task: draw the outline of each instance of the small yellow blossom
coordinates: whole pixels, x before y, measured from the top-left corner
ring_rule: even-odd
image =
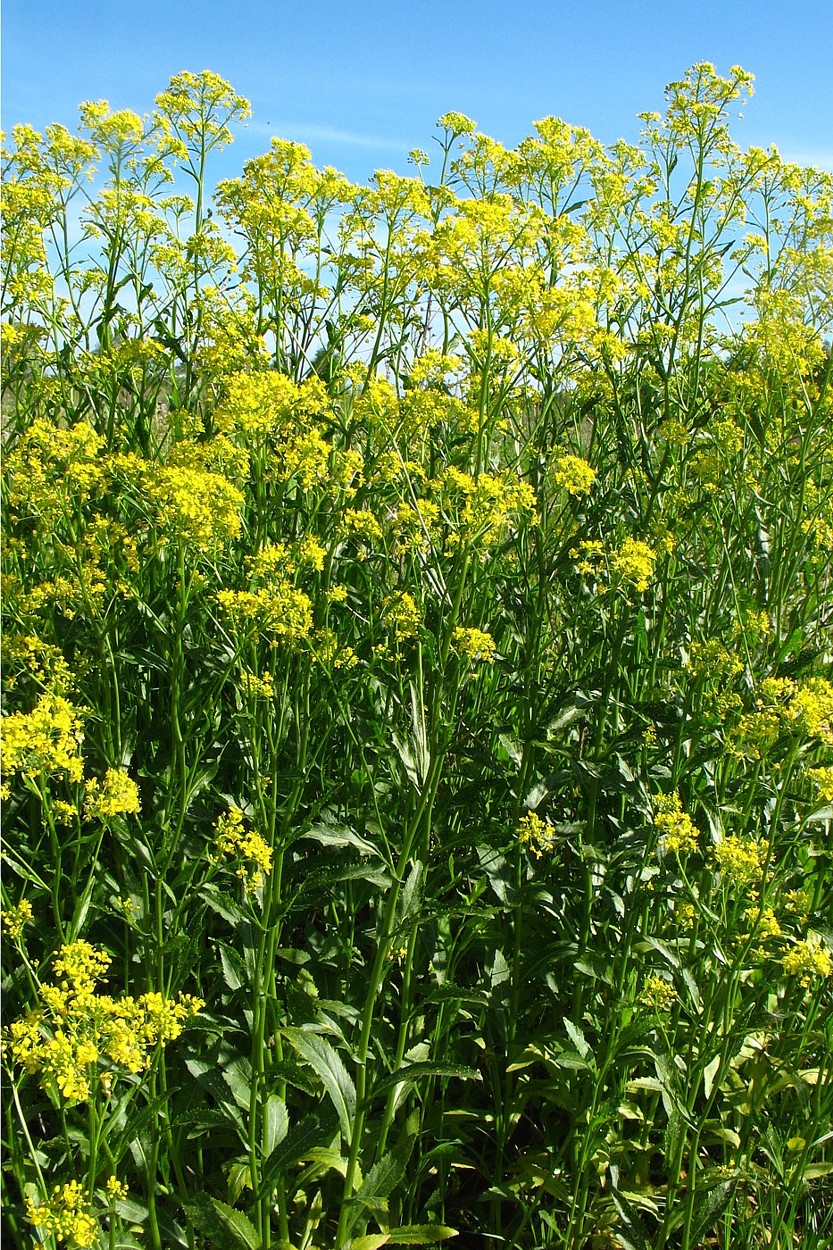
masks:
[[[646,590],[652,577],[656,553],[654,549],[644,542],[628,537],[622,543],[611,555],[611,568],[623,583],[630,586],[640,593]]]
[[[654,821],[654,827],[660,834],[662,849],[667,852],[696,852],[698,848],[699,833],[690,816],[683,811],[678,792],[665,795],[658,795],[655,800],[657,812]]]
[[[569,494],[573,496],[580,496],[588,494],[596,478],[596,471],[583,459],[574,455],[563,455],[556,459],[553,470],[553,476],[556,483]]]
[[[31,902],[27,899],[21,899],[17,905],[4,908],[2,915],[2,923],[9,937],[15,941],[19,939],[26,924],[30,923],[33,918],[33,910]]]
[[[652,974],[646,978],[639,995],[639,1003],[657,1014],[664,1014],[668,1012],[677,1000],[677,993],[673,986],[658,974]]]
[[[797,723],[812,737],[819,737],[824,744],[833,747],[833,684],[825,679],[815,677],[807,680],[791,699],[787,713],[790,720]]]
[[[125,1182],[119,1181],[115,1175],[111,1175],[108,1179],[105,1186],[108,1196],[113,1202],[126,1199],[128,1191],[128,1186]]]
[[[829,952],[822,944],[820,939],[814,936],[806,940],[797,941],[781,960],[784,970],[788,975],[797,976],[801,985],[807,988],[815,978],[824,979],[833,975],[833,961]]]
[[[56,1186],[46,1202],[36,1204],[28,1199],[26,1205],[26,1219],[42,1232],[54,1234],[58,1242],[67,1242],[70,1247],[84,1250],[95,1245],[98,1232],[98,1225],[90,1213],[89,1200],[80,1182],[72,1181],[62,1186]]]
[[[99,819],[103,821],[120,814],[138,814],[140,810],[140,798],[137,784],[123,769],[107,769],[103,783],[94,778],[87,781],[85,786],[86,798],[84,809],[85,820]]]
[[[263,884],[265,875],[270,874],[272,863],[272,852],[260,834],[252,830],[246,831],[244,827],[244,814],[240,808],[232,805],[227,813],[220,817],[215,827],[215,842],[219,851],[223,855],[243,860],[237,870],[237,874],[243,882],[247,893],[255,893]]]
[[[63,946],[53,964],[55,983],[42,982],[39,987],[40,1007],[10,1024],[3,1040],[13,1060],[32,1075],[37,1075],[42,1088],[58,1092],[65,1101],[87,1102],[93,1090],[91,1073],[102,1058],[134,1074],[150,1066],[153,1051],[179,1035],[187,1018],[202,1009],[203,1001],[184,994],[170,1000],[153,991],[136,998],[128,995],[118,1000],[96,992],[96,984],[112,962],[110,956],[82,939]],[[118,1073],[106,1070],[98,1074],[101,1085],[108,1094]]]
[[[475,628],[458,627],[453,631],[452,640],[455,651],[461,656],[475,662],[494,663],[496,648],[494,640],[489,632]]]
[[[397,592],[387,597],[382,603],[383,619],[388,628],[393,628],[395,641],[402,641],[416,635],[421,621],[421,614],[412,596],[407,592]]]
[[[766,856],[766,849],[762,844],[751,839],[744,839],[731,835],[724,838],[711,847],[711,855],[716,865],[726,878],[739,885],[746,885],[760,878]]]
[[[555,848],[556,830],[549,822],[545,821],[534,812],[530,811],[520,818],[516,831],[516,835],[521,846],[525,847],[539,860],[545,852],[549,853]]]
[[[81,712],[61,696],[43,693],[30,713],[12,713],[3,717],[2,766],[4,775],[19,773],[32,777],[40,773],[65,776],[72,781],[80,781],[83,775],[80,747],[83,737]]]
[[[825,766],[807,770],[808,774],[821,800],[827,803],[833,802],[833,766]]]

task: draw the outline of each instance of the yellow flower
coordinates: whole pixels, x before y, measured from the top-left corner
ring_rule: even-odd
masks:
[[[220,474],[188,466],[150,465],[142,473],[145,497],[155,511],[157,522],[165,533],[193,545],[198,551],[205,552],[227,543],[239,535],[244,498],[241,491]]]
[[[833,766],[826,766],[808,770],[808,775],[812,781],[820,798],[825,802],[833,802]]]
[[[114,1202],[126,1198],[128,1191],[128,1187],[126,1183],[118,1180],[115,1175],[111,1175],[106,1182],[106,1191],[110,1199]]]
[[[766,858],[766,849],[762,844],[750,839],[742,839],[732,835],[724,838],[711,848],[711,855],[717,866],[727,879],[743,886],[759,878]]]
[[[639,1003],[657,1014],[664,1014],[669,1011],[677,999],[677,992],[665,979],[655,973],[646,978],[639,995]]]
[[[565,455],[558,458],[555,462],[553,473],[556,483],[570,495],[577,496],[588,494],[595,480],[596,474],[590,465],[582,458],[572,455]]]
[[[90,1099],[92,1091],[91,1069],[103,1057],[134,1074],[149,1066],[153,1049],[178,1036],[186,1019],[200,1010],[205,1003],[184,994],[170,1000],[152,991],[137,999],[127,996],[119,1000],[96,992],[96,983],[111,964],[110,956],[83,940],[63,946],[53,965],[57,983],[42,983],[39,988],[41,1007],[9,1025],[4,1041],[14,1061],[30,1074],[39,1076],[40,1087],[58,1092],[65,1100],[79,1102]],[[99,1072],[99,1083],[108,1096],[116,1075],[111,1071]]]
[[[140,801],[138,787],[125,771],[120,769],[108,769],[103,784],[94,778],[87,781],[85,787],[87,797],[84,809],[84,816],[86,820],[98,819],[105,820],[119,814],[137,814],[140,810]]]
[[[611,557],[611,568],[622,582],[641,593],[647,589],[652,575],[656,556],[655,550],[642,541],[627,537]]]
[[[393,628],[395,641],[402,641],[413,636],[417,633],[421,619],[419,610],[412,596],[406,592],[397,592],[387,597],[382,603],[383,619],[388,628]]]
[[[815,677],[807,680],[791,699],[787,713],[790,720],[799,724],[812,737],[817,737],[828,746],[833,746],[833,684],[821,678]]]
[[[215,826],[215,843],[221,855],[243,860],[236,873],[242,880],[247,893],[255,893],[263,884],[265,875],[270,874],[272,863],[272,851],[262,837],[255,831],[244,829],[244,814],[240,808],[232,805],[227,813],[220,817]]]
[[[98,1226],[89,1209],[89,1200],[81,1184],[75,1180],[61,1186],[56,1186],[45,1203],[36,1204],[28,1198],[26,1204],[26,1219],[37,1228],[55,1235],[57,1242],[66,1241],[70,1247],[86,1250],[94,1245],[98,1234]]]
[[[785,972],[789,975],[797,976],[801,985],[807,988],[815,978],[824,979],[833,975],[833,959],[818,937],[813,936],[806,940],[797,941],[783,957],[781,962]]]
[[[31,902],[27,899],[22,899],[17,905],[4,908],[2,915],[2,923],[9,937],[15,941],[19,939],[26,924],[30,923],[33,918],[33,910]]]
[[[457,627],[453,632],[452,639],[454,648],[458,655],[475,662],[484,662],[490,664],[494,662],[496,647],[493,639],[490,633],[476,628]]]
[[[3,717],[2,768],[4,775],[20,772],[29,777],[42,773],[65,776],[72,781],[80,781],[83,774],[80,746],[83,737],[81,712],[61,696],[45,693],[39,699],[31,713],[13,713]]]
[[[520,818],[516,831],[516,835],[521,846],[526,847],[535,857],[540,859],[545,852],[549,853],[554,849],[556,834],[554,827],[535,813],[530,811]]]
[[[678,792],[666,795],[657,795],[655,802],[657,813],[654,822],[654,827],[659,833],[663,850],[667,852],[696,852],[698,848],[699,833],[690,816],[683,811]]]

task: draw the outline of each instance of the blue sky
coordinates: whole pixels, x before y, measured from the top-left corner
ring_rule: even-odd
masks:
[[[517,0],[513,3],[481,0],[225,0],[3,0],[2,97],[4,130],[23,120],[41,128],[53,120],[74,128],[80,100],[106,98],[113,107],[146,112],[174,72],[208,68],[220,74],[253,103],[253,119],[215,166],[215,177],[235,175],[246,158],[265,150],[272,134],[308,143],[317,165],[332,164],[357,181],[381,167],[408,173],[407,152],[416,146],[430,151],[434,122],[441,113],[456,109],[474,118],[485,132],[511,146],[530,132],[533,120],[552,114],[586,127],[601,141],[637,137],[639,111],[663,108],[663,86],[696,61],[711,60],[723,74],[735,63],[756,74],[756,95],[733,134],[742,146],[776,144],[784,157],[833,169],[833,107],[830,96],[829,56],[833,41],[833,0]]]

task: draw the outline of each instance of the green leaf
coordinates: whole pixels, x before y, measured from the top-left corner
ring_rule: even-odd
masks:
[[[317,1148],[329,1149],[333,1139],[338,1130],[338,1117],[334,1108],[326,1104],[292,1126],[283,1140],[274,1148],[261,1169],[259,1197],[267,1196],[281,1175],[285,1175],[289,1168],[307,1157]]]
[[[448,1226],[436,1224],[430,1225],[409,1225],[390,1230],[388,1234],[389,1240],[392,1244],[428,1245],[457,1236],[458,1231]]]
[[[348,1244],[350,1250],[378,1250],[379,1247],[386,1245],[389,1240],[389,1235],[388,1233],[366,1235],[352,1240]]]
[[[267,1100],[264,1111],[264,1151],[267,1156],[286,1138],[289,1126],[288,1115],[285,1102],[275,1094],[270,1094]]]
[[[698,1200],[696,1217],[692,1224],[689,1242],[693,1246],[699,1244],[704,1234],[709,1230],[728,1204],[737,1183],[737,1177],[731,1177],[721,1181],[707,1192],[705,1197],[701,1196]]]
[[[424,887],[425,867],[421,861],[415,860],[412,865],[404,884],[399,902],[397,921],[399,927],[404,926],[419,910],[422,900]]]
[[[622,1222],[615,1230],[615,1235],[623,1250],[652,1250],[648,1236],[643,1224],[636,1210],[620,1191],[613,1190],[612,1199]]]
[[[591,1047],[587,1042],[583,1033],[579,1026],[574,1023],[566,1017],[563,1017],[565,1028],[575,1047],[582,1059],[587,1060],[591,1052]]]
[[[359,835],[356,831],[344,825],[333,823],[316,823],[300,836],[300,837],[314,840],[324,845],[343,847],[351,846],[358,850],[364,855],[370,855],[380,858],[384,858],[379,850],[373,843]]]
[[[256,1230],[247,1216],[213,1197],[211,1201],[221,1225],[232,1237],[237,1245],[245,1247],[249,1250],[261,1250],[261,1240]]]
[[[467,1080],[481,1080],[481,1074],[475,1069],[461,1065],[427,1061],[407,1065],[385,1077],[373,1086],[373,1093],[378,1094],[392,1087],[402,1084],[414,1084],[424,1077],[434,1076]]]
[[[339,1055],[330,1044],[320,1035],[293,1028],[281,1030],[284,1035],[319,1076],[337,1112],[345,1141],[350,1141],[356,1106],[356,1093],[354,1084]]]

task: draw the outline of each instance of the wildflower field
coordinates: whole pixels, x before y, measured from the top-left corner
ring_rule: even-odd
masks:
[[[235,179],[213,184],[212,163],[249,105],[214,73],[176,75],[147,117],[86,102],[79,129],[16,127],[4,155],[3,351],[3,1131],[4,1245],[209,1250],[364,1250],[404,1245],[565,1250],[742,1250],[833,1246],[833,687],[831,665],[833,509],[833,176],[736,143],[730,132],[752,76],[699,64],[666,90],[666,113],[644,113],[640,142],[608,145],[550,116],[510,151],[456,112],[441,117],[431,153],[412,152],[409,176],[381,170],[363,187],[314,164],[304,146],[277,139]]]

